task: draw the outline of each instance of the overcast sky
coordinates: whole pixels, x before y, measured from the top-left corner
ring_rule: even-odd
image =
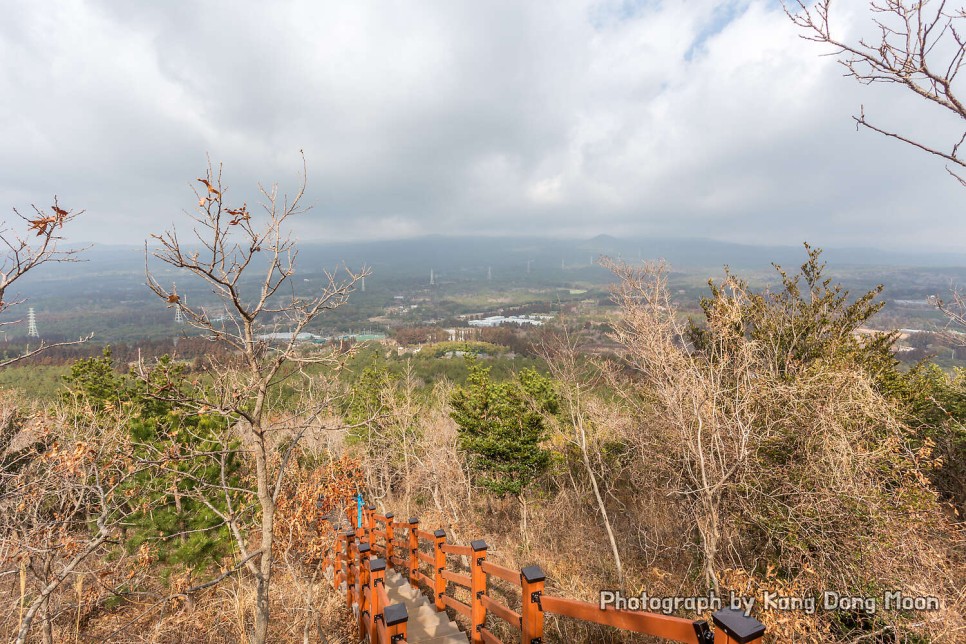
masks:
[[[257,180],[294,189],[304,149],[312,210],[302,220],[298,233],[307,239],[389,238],[433,233],[696,236],[753,243],[881,246],[966,250],[963,191],[946,173],[942,162],[867,131],[856,132],[851,117],[864,102],[867,114],[887,126],[906,127],[945,145],[960,134],[958,123],[897,89],[859,87],[819,45],[800,40],[776,1],[583,2],[578,0],[438,2],[26,1],[5,2],[0,23],[0,205],[9,220],[12,207],[47,206],[56,192],[62,204],[87,210],[71,238],[134,244],[183,217],[194,201],[188,184],[203,173],[207,156],[224,163],[226,183],[237,200],[249,200]],[[843,37],[867,28],[869,17],[862,0],[843,2],[834,19]]]

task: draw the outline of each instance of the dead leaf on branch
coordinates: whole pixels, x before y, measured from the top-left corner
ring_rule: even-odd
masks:
[[[250,214],[247,210],[247,204],[243,204],[242,208],[236,209],[228,209],[226,212],[234,217],[229,223],[229,225],[237,225],[241,222],[250,220]]]
[[[210,194],[214,194],[221,197],[221,192],[217,189],[213,187],[207,179],[199,178],[198,181],[204,184],[207,188]]]
[[[32,220],[29,221],[29,230],[37,230],[37,235],[42,236],[48,232],[48,228],[58,223],[58,218],[53,216],[48,217],[44,217]]]

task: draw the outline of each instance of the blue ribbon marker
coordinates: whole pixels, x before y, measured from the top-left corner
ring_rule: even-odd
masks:
[[[361,491],[359,491],[356,498],[357,504],[358,519],[357,520],[357,527],[362,527],[362,517],[363,501],[363,497]]]

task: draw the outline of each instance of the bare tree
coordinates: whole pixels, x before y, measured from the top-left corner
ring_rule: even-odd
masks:
[[[573,434],[570,440],[577,447],[608,537],[619,584],[623,585],[623,567],[615,534],[607,509],[597,472],[591,459],[599,460],[600,454],[595,448],[588,427],[587,397],[601,379],[600,370],[594,369],[592,373],[582,365],[579,349],[579,335],[567,326],[566,321],[562,321],[560,327],[543,336],[537,348],[540,356],[545,360],[554,379],[558,382],[566,416]]]
[[[805,39],[831,45],[848,75],[863,84],[883,83],[900,86],[947,112],[966,120],[966,107],[958,96],[958,75],[966,55],[966,40],[963,35],[963,22],[966,18],[963,8],[948,8],[945,0],[912,2],[905,0],[873,0],[870,4],[877,35],[874,39],[843,40],[834,30],[831,18],[832,0],[821,0],[811,7],[802,0],[796,0],[797,11],[785,10],[792,22],[802,30]],[[868,120],[863,105],[858,115],[853,117],[857,125],[906,143],[943,159],[953,166],[946,169],[965,186],[966,180],[959,174],[966,165],[960,149],[966,138],[966,130],[951,137],[951,145],[943,146],[922,141],[913,136]]]
[[[4,399],[0,429],[0,579],[8,579],[12,590],[19,577],[19,590],[5,594],[11,600],[0,614],[0,623],[8,626],[15,644],[25,643],[36,620],[40,622],[43,642],[53,642],[53,620],[74,602],[55,599],[62,588],[81,590],[85,578],[96,580],[95,584],[110,593],[131,577],[124,577],[123,558],[108,562],[102,557],[116,540],[131,509],[128,503],[132,480],[144,470],[132,459],[123,428],[130,419],[127,410],[118,409],[102,418],[69,406],[59,407],[55,413],[35,414],[32,420],[9,400]],[[79,620],[82,604],[79,596],[75,608]]]
[[[24,231],[18,232],[5,223],[0,226],[0,245],[3,249],[0,259],[0,313],[4,313],[24,300],[8,301],[6,297],[8,289],[24,276],[45,263],[78,261],[77,254],[83,249],[60,249],[59,244],[62,240],[60,233],[64,225],[83,213],[61,208],[55,195],[51,213],[34,206],[32,216],[23,215],[14,208],[14,213],[26,226]],[[0,361],[0,367],[6,367],[35,355],[51,347],[77,344],[88,340],[89,336],[75,341],[48,344],[41,339],[36,347],[27,349],[19,355]],[[19,323],[19,321],[0,322],[0,328]]]
[[[832,0],[821,0],[811,7],[802,0],[796,0],[796,10],[784,9],[791,21],[803,31],[802,38],[830,45],[849,76],[863,84],[881,83],[900,86],[944,112],[966,120],[966,106],[959,97],[959,73],[966,57],[965,10],[961,7],[949,8],[947,1],[872,0],[869,5],[877,35],[874,39],[843,40],[834,30],[831,18]],[[932,143],[910,134],[870,121],[863,105],[853,118],[857,125],[902,142],[945,160],[947,172],[966,187],[966,180],[962,173],[966,163],[961,147],[966,139],[966,128],[949,135],[947,144]],[[966,340],[955,328],[966,329],[966,297],[959,288],[954,288],[951,300],[936,299],[935,304],[948,320],[946,335],[951,342],[962,345]]]
[[[260,213],[250,212],[246,204],[228,205],[220,167],[216,173],[210,165],[196,192],[197,206],[190,215],[193,227],[191,241],[182,241],[175,229],[153,237],[158,245],[150,255],[164,264],[185,273],[210,290],[220,308],[217,315],[161,284],[146,262],[147,282],[152,291],[170,306],[179,308],[187,323],[213,341],[230,349],[237,358],[234,364],[209,363],[205,366],[211,383],[188,392],[156,391],[157,396],[172,396],[202,413],[215,413],[231,420],[231,435],[224,437],[224,448],[207,455],[221,465],[223,506],[201,498],[227,524],[238,550],[239,563],[253,576],[257,592],[253,642],[264,643],[268,636],[276,504],[283,485],[284,474],[302,437],[330,400],[326,395],[305,397],[315,405],[281,417],[277,398],[272,397],[283,383],[313,383],[303,370],[306,364],[334,361],[331,353],[303,351],[299,337],[320,315],[345,303],[356,282],[368,274],[367,268],[355,273],[347,269],[342,276],[327,272],[321,289],[304,298],[295,292],[297,246],[286,228],[292,218],[304,213],[305,159],[299,190],[291,198],[279,194],[277,186],[258,187],[264,200]],[[236,489],[224,478],[226,453],[232,449],[227,440],[239,441],[241,453],[250,460],[254,489]],[[254,498],[254,517],[238,504],[237,495]],[[249,528],[259,536],[254,546],[246,532]],[[148,369],[142,364],[141,375],[148,378]]]
[[[622,368],[634,374],[638,386],[627,388],[623,374],[614,373],[615,389],[644,416],[660,420],[644,429],[636,441],[643,457],[673,475],[671,488],[690,507],[699,536],[706,583],[718,588],[717,568],[723,542],[722,504],[746,471],[753,451],[757,418],[755,377],[751,366],[754,348],[749,342],[731,349],[728,359],[711,362],[683,345],[685,326],[678,317],[667,286],[666,268],[661,264],[634,267],[604,259],[601,264],[615,273],[620,281],[614,288],[613,299],[622,311],[613,336],[625,350]],[[742,292],[735,288],[735,297],[727,300],[728,308],[711,323],[725,329],[739,321]]]

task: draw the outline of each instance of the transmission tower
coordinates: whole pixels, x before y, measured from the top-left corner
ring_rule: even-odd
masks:
[[[488,267],[487,274],[487,280],[490,281],[492,280],[492,267]]]
[[[38,329],[36,324],[36,320],[35,311],[33,307],[28,308],[28,326],[27,337],[33,337],[38,338],[40,337]]]
[[[431,269],[430,274],[430,286],[434,286],[435,284],[435,274],[433,269]]]
[[[175,324],[179,326],[185,324],[185,319],[182,310],[180,300],[177,295],[176,289],[176,285],[177,284],[173,283],[172,288],[172,296],[176,299],[174,300],[175,310]]]

